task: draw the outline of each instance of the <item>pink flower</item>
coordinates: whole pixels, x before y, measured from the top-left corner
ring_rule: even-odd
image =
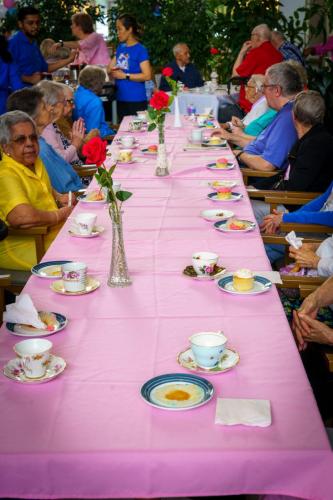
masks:
[[[167,67],[162,70],[162,75],[166,77],[171,77],[173,74],[173,69],[171,67]]]

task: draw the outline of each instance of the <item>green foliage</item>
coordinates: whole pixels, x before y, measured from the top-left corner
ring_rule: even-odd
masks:
[[[17,3],[17,8],[25,6],[33,6],[39,10],[41,15],[41,28],[39,36],[39,40],[46,38],[52,38],[55,40],[72,40],[73,36],[71,30],[71,16],[77,12],[86,12],[91,15],[94,21],[99,21],[103,22],[103,7],[91,5],[87,6],[86,0],[37,0],[33,2],[30,0],[22,0]],[[12,30],[16,28],[16,16],[7,14],[1,26],[1,30]]]

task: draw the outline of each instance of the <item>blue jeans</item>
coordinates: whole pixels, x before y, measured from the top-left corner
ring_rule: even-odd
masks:
[[[264,245],[265,247],[266,253],[272,265],[277,260],[284,257],[285,253],[285,248],[287,248],[283,245],[277,244],[266,244]]]

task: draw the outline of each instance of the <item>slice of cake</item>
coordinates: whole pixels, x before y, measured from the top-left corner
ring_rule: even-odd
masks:
[[[252,289],[253,289],[254,283],[254,276],[252,272],[248,269],[241,269],[236,271],[233,275],[233,286],[236,291],[242,291],[240,292],[248,291]]]
[[[219,188],[217,193],[217,197],[219,200],[223,200],[230,199],[232,195],[231,190],[231,189],[226,187],[222,187],[220,188]]]
[[[220,158],[216,160],[216,167],[219,168],[227,168],[228,166],[228,160],[225,158]]]
[[[235,219],[229,222],[228,228],[232,230],[243,230],[247,228],[247,224],[244,222]]]
[[[209,144],[212,145],[218,145],[222,143],[220,142],[222,142],[220,137],[216,136],[211,136],[209,139]]]

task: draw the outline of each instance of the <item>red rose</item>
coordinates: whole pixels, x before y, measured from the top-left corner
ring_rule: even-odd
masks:
[[[173,74],[173,69],[171,67],[167,67],[162,70],[162,75],[166,77],[171,77]]]
[[[82,149],[82,153],[86,158],[86,162],[89,163],[95,164],[99,166],[103,164],[106,158],[106,153],[107,141],[103,141],[100,137],[94,137],[87,142],[87,143],[83,145]]]
[[[212,47],[210,50],[210,53],[213,55],[217,55],[219,52],[220,51],[216,48]]]
[[[169,96],[163,91],[159,91],[154,94],[150,100],[149,104],[155,109],[158,110],[168,107],[169,101]]]

